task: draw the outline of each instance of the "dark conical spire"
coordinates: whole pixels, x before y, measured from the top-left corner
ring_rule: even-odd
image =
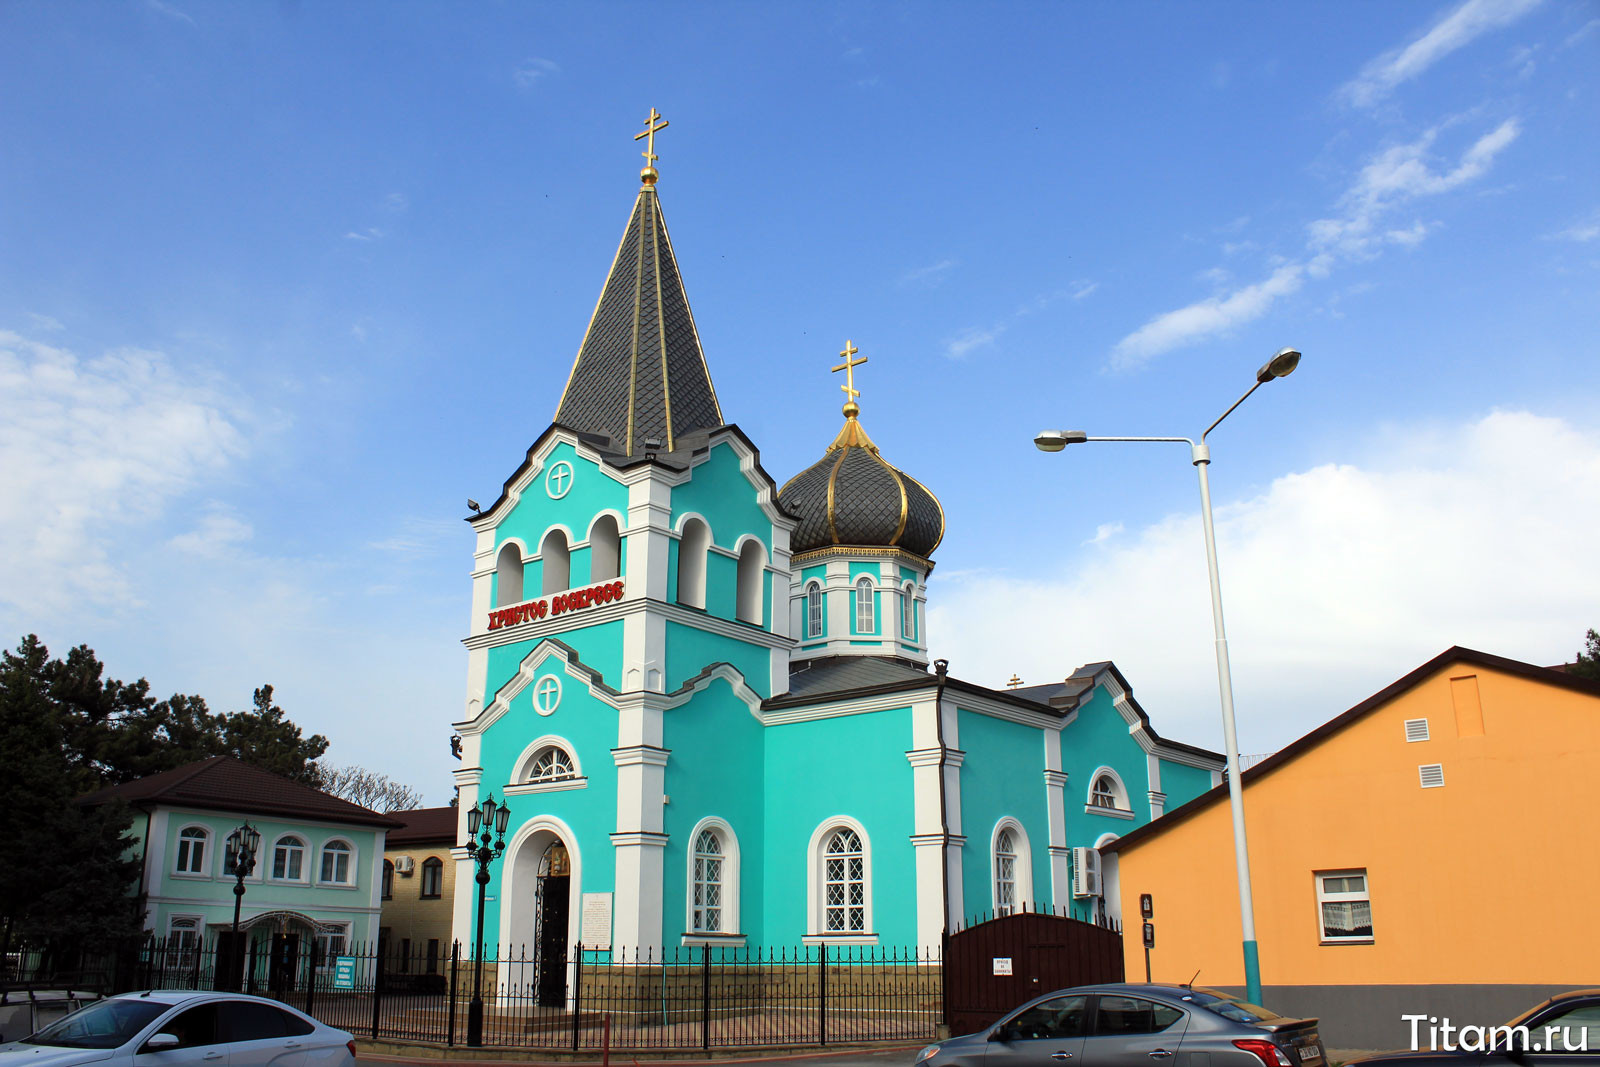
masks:
[[[700,344],[656,194],[653,168],[649,168],[555,414],[555,422],[570,429],[610,437],[610,451],[628,456],[675,449],[677,440],[695,431],[721,427],[723,419]],[[645,443],[653,438],[662,444],[648,450]]]

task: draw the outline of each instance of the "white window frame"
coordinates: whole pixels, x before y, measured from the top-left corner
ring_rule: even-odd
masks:
[[[807,863],[808,925],[811,932],[801,938],[804,944],[878,944],[878,936],[875,932],[873,897],[873,871],[871,839],[863,825],[851,816],[837,815],[821,822],[813,832],[808,846]],[[825,917],[825,891],[823,883],[825,872],[825,850],[834,833],[842,829],[849,829],[856,834],[861,844],[863,867],[863,932],[827,932]]]
[[[860,635],[873,635],[877,632],[876,603],[876,584],[869,575],[862,575],[853,582],[852,606],[856,633]]]
[[[686,906],[683,945],[743,945],[745,941],[742,931],[740,909],[740,853],[737,835],[726,820],[716,816],[709,816],[700,820],[690,833],[686,875]],[[722,849],[721,894],[721,930],[714,932],[695,929],[695,863],[698,844],[701,834],[708,831],[715,834]]]
[[[353,888],[357,886],[357,876],[359,851],[353,842],[346,837],[338,836],[325,840],[319,847],[317,851],[316,884],[322,886]],[[344,879],[323,877],[324,862],[330,848],[342,845],[347,855],[346,875]],[[337,873],[337,861],[335,861],[335,873]]]
[[[579,760],[576,747],[565,738],[557,735],[544,735],[532,741],[522,752],[513,765],[514,771],[512,780],[504,786],[503,794],[512,796],[586,788],[588,783]],[[572,772],[571,776],[562,778],[536,782],[531,780],[533,765],[543,751],[552,747],[559,748],[564,752]]]
[[[1102,765],[1089,776],[1089,785],[1085,808],[1086,813],[1118,818],[1131,819],[1136,816],[1132,808],[1130,794],[1120,775],[1111,767]],[[1097,787],[1102,778],[1109,778],[1114,787],[1112,798],[1116,806],[1109,807],[1096,803]]]
[[[168,916],[164,965],[169,970],[190,970],[194,968],[203,939],[205,924],[203,916],[191,914],[173,914]],[[178,947],[173,947],[173,938],[185,932],[193,935],[193,942],[186,944],[181,941]],[[184,925],[180,930],[179,923]]]
[[[1033,890],[1031,845],[1028,834],[1018,819],[1006,815],[996,823],[991,834],[989,854],[991,870],[990,884],[993,907],[997,915],[1008,914],[1027,910],[1027,905],[1035,899]],[[1013,898],[1009,910],[1004,910],[1001,898],[1001,856],[999,848],[1001,835],[1009,832],[1013,843],[1013,875],[1011,879]]]
[[[310,884],[310,848],[306,835],[298,832],[285,832],[274,839],[272,847],[267,857],[267,879],[273,882],[289,884]],[[287,874],[280,876],[276,875],[278,850],[291,838],[299,844],[301,872],[299,876],[291,876]],[[286,863],[285,867],[286,873],[288,868]]]
[[[1368,924],[1372,926],[1371,903],[1371,882],[1366,868],[1335,870],[1321,870],[1313,872],[1316,895],[1316,918],[1319,941],[1323,945],[1346,944],[1370,944],[1375,942],[1375,927],[1373,925],[1374,935],[1356,936],[1329,936],[1324,919],[1322,906],[1326,903],[1366,903],[1368,911]],[[1362,877],[1364,888],[1362,892],[1326,892],[1324,878]]]
[[[825,603],[822,582],[812,578],[805,586],[805,637],[809,639],[823,637],[825,632]]]
[[[347,923],[326,924],[329,928],[320,928],[314,932],[313,938],[318,950],[318,970],[331,968],[338,957],[346,954],[349,950],[351,925]],[[335,938],[339,938],[341,951],[337,952],[332,951],[331,941]]]
[[[211,844],[215,836],[210,828],[202,824],[189,823],[180,827],[177,833],[172,874],[178,877],[194,879],[211,877],[212,851]],[[193,838],[186,839],[185,834],[200,833],[201,854],[198,866],[193,861]],[[184,846],[187,840],[190,844],[188,865],[185,866]]]
[[[902,588],[901,620],[902,626],[902,636],[908,640],[917,641],[915,586],[913,582],[905,582]]]

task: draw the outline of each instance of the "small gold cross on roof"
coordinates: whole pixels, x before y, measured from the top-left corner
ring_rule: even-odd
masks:
[[[634,136],[634,140],[648,139],[645,151],[641,153],[646,159],[648,167],[652,167],[658,158],[653,149],[654,136],[656,132],[667,127],[669,123],[652,107],[650,114],[645,123],[645,129]]]
[[[839,387],[847,393],[847,404],[852,402],[861,394],[853,386],[853,371],[854,367],[868,362],[868,357],[863,357],[856,359],[851,358],[860,350],[848,339],[845,347],[839,354],[845,358],[845,362],[832,368],[832,372],[846,371],[847,377],[847,382]]]

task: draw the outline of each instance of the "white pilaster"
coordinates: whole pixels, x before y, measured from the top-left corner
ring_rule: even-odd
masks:
[[[1159,758],[1154,753],[1146,755],[1147,765],[1148,797],[1150,805],[1152,819],[1159,817],[1163,814],[1166,800],[1166,795],[1162,788]]]
[[[1067,843],[1065,792],[1068,776],[1061,768],[1061,730],[1057,728],[1044,731],[1045,747],[1045,763],[1044,778],[1046,793],[1048,832],[1047,850],[1051,877],[1051,905],[1056,908],[1071,906],[1070,849]]]
[[[618,747],[611,752],[617,769],[617,804],[616,831],[610,836],[615,852],[614,944],[624,948],[659,951],[663,946],[662,888],[664,884],[664,774],[669,754],[662,746],[662,708],[645,693],[619,709]]]

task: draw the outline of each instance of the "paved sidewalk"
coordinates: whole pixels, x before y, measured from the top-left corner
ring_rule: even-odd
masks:
[[[775,1067],[910,1067],[916,1052],[923,1045],[919,1043],[886,1047],[849,1049],[830,1052],[822,1050],[805,1050],[759,1054],[730,1049],[723,1055],[664,1058],[647,1050],[614,1050],[609,1061],[619,1067],[694,1067],[698,1065],[721,1067],[738,1064],[771,1064]],[[495,1058],[502,1050],[491,1049],[470,1051],[458,1047],[438,1050],[438,1056],[414,1056],[360,1048],[357,1063],[380,1063],[419,1067],[432,1067],[442,1062],[470,1063],[477,1067],[568,1067],[576,1063],[600,1063],[599,1053],[592,1052],[582,1057],[569,1056],[559,1060],[540,1060],[533,1051],[524,1058]]]

